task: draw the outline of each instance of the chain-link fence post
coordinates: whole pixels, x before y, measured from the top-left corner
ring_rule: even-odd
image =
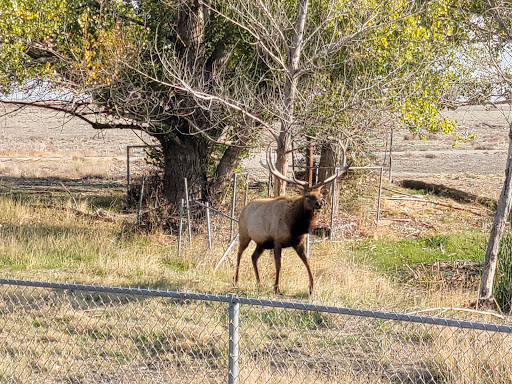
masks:
[[[229,351],[228,374],[228,384],[238,384],[239,369],[238,368],[239,353],[239,302],[237,297],[233,295],[229,304]]]

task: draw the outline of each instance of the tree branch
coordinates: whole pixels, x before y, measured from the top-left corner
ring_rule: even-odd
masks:
[[[0,103],[12,105],[15,105],[21,108],[31,106],[29,107],[34,107],[47,109],[65,113],[77,118],[89,124],[92,128],[97,129],[129,129],[136,130],[147,131],[147,127],[138,124],[132,123],[102,123],[91,119],[86,117],[83,113],[78,112],[74,109],[63,107],[53,104],[48,104],[47,102],[27,101],[22,101],[0,100]],[[99,115],[101,114],[95,111],[94,115]]]

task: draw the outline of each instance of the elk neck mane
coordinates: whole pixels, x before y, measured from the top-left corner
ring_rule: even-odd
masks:
[[[316,222],[317,215],[316,211],[306,209],[304,206],[304,198],[297,198],[293,203],[290,212],[290,216],[291,224],[290,229],[292,238],[295,238],[310,232],[313,228]]]

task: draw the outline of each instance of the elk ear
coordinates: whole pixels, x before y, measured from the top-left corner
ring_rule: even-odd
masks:
[[[320,194],[322,198],[326,198],[330,192],[331,192],[329,188],[327,188],[323,187],[322,189],[321,187]]]

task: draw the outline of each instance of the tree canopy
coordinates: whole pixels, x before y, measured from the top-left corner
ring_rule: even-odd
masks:
[[[454,124],[438,117],[438,108],[448,95],[455,75],[453,53],[461,15],[452,2],[445,0],[413,2],[404,0],[372,1],[234,1],[183,0],[174,2],[156,0],[124,1],[100,0],[1,0],[0,85],[6,94],[15,86],[23,88],[44,84],[46,88],[64,91],[67,96],[58,99],[41,97],[31,104],[63,110],[87,121],[96,129],[143,129],[160,142],[166,195],[171,202],[177,202],[183,194],[183,178],[187,177],[193,193],[200,198],[212,197],[234,169],[245,147],[257,141],[262,129],[269,130],[276,140],[278,151],[277,167],[286,173],[291,137],[307,135],[317,139],[340,137],[354,142],[365,137],[369,124],[390,116],[416,131],[450,131]]]

